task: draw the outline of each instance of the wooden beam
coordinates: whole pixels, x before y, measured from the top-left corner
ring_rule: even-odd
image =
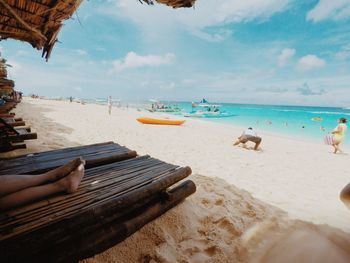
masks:
[[[21,17],[17,15],[15,11],[3,0],[0,0],[0,3],[13,15],[16,20],[28,30],[32,32],[37,35],[37,37],[41,39],[46,41],[47,39],[42,33],[28,25]]]

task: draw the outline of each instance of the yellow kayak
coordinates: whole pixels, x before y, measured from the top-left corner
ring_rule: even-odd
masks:
[[[137,118],[137,122],[138,121],[144,124],[162,125],[181,125],[186,121],[184,120],[180,120],[162,119],[158,119],[143,117],[139,117],[141,118]]]
[[[324,120],[320,117],[315,117],[310,119],[313,121],[317,122],[321,122]]]

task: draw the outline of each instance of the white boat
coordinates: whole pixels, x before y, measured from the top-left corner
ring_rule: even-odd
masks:
[[[221,105],[217,104],[210,104],[207,100],[203,99],[198,103],[192,102],[192,111],[184,115],[185,117],[206,118],[212,118],[229,117],[234,115],[221,111]]]
[[[153,112],[165,112],[170,113],[179,112],[182,110],[176,105],[172,105],[164,103],[161,102],[153,99],[148,100],[151,102],[151,108],[147,108],[148,111]]]

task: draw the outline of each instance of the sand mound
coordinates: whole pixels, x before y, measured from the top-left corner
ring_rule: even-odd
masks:
[[[319,226],[299,221],[289,220],[285,212],[255,199],[247,192],[228,184],[224,180],[197,175],[192,176],[198,187],[196,194],[189,198],[183,203],[149,224],[123,242],[102,253],[84,261],[85,263],[104,262],[212,262],[344,262],[350,258],[350,237],[342,231],[326,226]]]

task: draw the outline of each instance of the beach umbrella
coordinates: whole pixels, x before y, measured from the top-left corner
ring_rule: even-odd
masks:
[[[9,38],[27,42],[37,49],[42,50],[42,56],[48,59],[54,46],[57,41],[58,34],[65,20],[70,18],[79,7],[83,0],[26,0],[0,0],[0,40]],[[141,3],[144,2],[151,5],[156,2],[170,6],[174,8],[185,7],[190,7],[194,5],[195,0],[139,0]]]

